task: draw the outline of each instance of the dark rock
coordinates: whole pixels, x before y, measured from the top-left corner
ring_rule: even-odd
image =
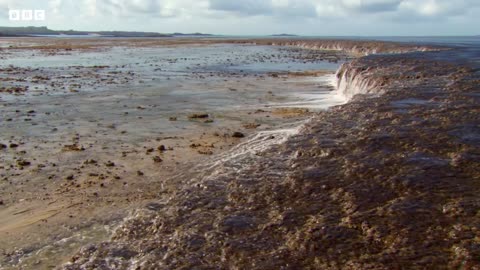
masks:
[[[30,166],[31,164],[31,162],[24,160],[18,160],[17,163],[17,165],[23,167]]]
[[[233,138],[244,138],[245,136],[243,133],[239,132],[234,132],[232,135]]]
[[[205,113],[196,113],[189,115],[188,118],[193,119],[202,119],[209,118],[209,114]]]
[[[111,161],[107,161],[109,162],[105,163],[105,166],[110,167],[114,167],[115,165],[115,163]]]
[[[89,159],[85,161],[84,164],[88,165],[91,164],[89,165],[96,164],[97,164],[97,161],[92,159]]]

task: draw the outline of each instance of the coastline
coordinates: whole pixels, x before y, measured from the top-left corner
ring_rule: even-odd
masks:
[[[221,268],[276,269],[283,268],[348,269],[435,268],[478,267],[480,250],[475,236],[478,232],[478,173],[479,169],[478,112],[478,77],[473,69],[467,66],[424,58],[419,60],[405,55],[388,55],[360,58],[343,67],[353,72],[338,72],[339,76],[346,76],[351,88],[360,86],[373,77],[377,82],[374,87],[368,87],[368,94],[378,89],[377,97],[357,96],[350,102],[318,114],[301,132],[284,143],[273,147],[237,170],[226,165],[212,177],[191,180],[172,195],[171,200],[162,204],[155,210],[141,209],[116,230],[111,241],[82,249],[64,269],[87,267],[128,268],[142,265],[167,269],[216,267]],[[349,78],[359,76],[358,81]],[[359,49],[362,54],[369,50]]]

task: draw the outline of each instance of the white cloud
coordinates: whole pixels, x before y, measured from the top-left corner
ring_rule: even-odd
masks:
[[[477,31],[475,25],[480,25],[480,19],[476,16],[480,11],[480,0],[0,0],[0,15],[3,13],[0,24],[9,25],[6,15],[9,8],[45,8],[47,12],[47,25],[60,29],[80,28],[85,29],[129,29],[167,32],[169,30],[192,29],[192,31],[213,32],[226,32],[230,29],[235,32],[254,33],[271,31],[280,32],[298,32],[304,29],[307,32],[330,33],[336,29],[346,29],[345,33],[364,33],[360,30],[375,32],[375,28],[385,34],[406,33],[421,31],[426,33],[449,28],[449,33],[454,33],[469,29],[472,33]],[[412,29],[411,24],[419,26]],[[394,28],[396,32],[387,31]],[[442,27],[437,22],[442,22]]]

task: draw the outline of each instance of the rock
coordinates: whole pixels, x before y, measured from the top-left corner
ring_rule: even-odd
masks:
[[[4,205],[4,201],[2,200],[0,200],[0,205]]]
[[[74,180],[74,175],[70,175],[66,177],[66,180]]]
[[[115,163],[111,161],[108,161],[108,162],[104,164],[108,167],[114,167],[115,165]]]
[[[97,164],[97,161],[92,159],[89,159],[85,161],[84,164],[88,165],[91,164],[89,165],[93,164]]]
[[[188,118],[191,119],[202,119],[209,118],[209,114],[205,113],[196,113],[189,115]]]
[[[247,123],[249,124],[244,124],[243,127],[247,129],[255,129],[261,126],[261,124],[255,123]]]
[[[137,175],[140,176],[144,176],[144,173],[141,171],[137,171]]]
[[[83,151],[86,149],[83,146],[81,147],[76,144],[72,144],[74,145],[64,145],[63,150],[66,151],[72,151],[76,152],[79,151]]]
[[[244,138],[245,136],[243,133],[239,132],[234,132],[232,135],[233,138]]]
[[[0,144],[0,149],[6,149],[7,147],[8,146],[4,144]]]
[[[156,157],[153,157],[153,161],[156,163],[160,163],[164,161],[158,156],[154,156]]]
[[[177,121],[177,117],[171,117],[170,116],[169,121]]]
[[[18,160],[17,163],[17,165],[23,167],[30,166],[31,164],[31,162],[24,160]]]
[[[20,145],[13,143],[12,143],[8,146],[11,148],[16,148]]]
[[[157,151],[163,152],[167,150],[165,146],[166,145],[160,145],[157,149],[159,150]]]

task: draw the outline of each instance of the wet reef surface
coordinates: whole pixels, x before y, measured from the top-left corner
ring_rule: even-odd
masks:
[[[426,56],[420,58],[413,54],[362,57],[342,66],[338,73],[339,90],[351,95],[351,102],[319,113],[286,141],[255,154],[225,161],[192,178],[185,179],[162,200],[137,211],[116,230],[110,241],[85,247],[63,268],[68,269],[398,269],[480,269],[479,227],[480,223],[480,180],[479,75],[475,67],[454,62],[434,60]]]

